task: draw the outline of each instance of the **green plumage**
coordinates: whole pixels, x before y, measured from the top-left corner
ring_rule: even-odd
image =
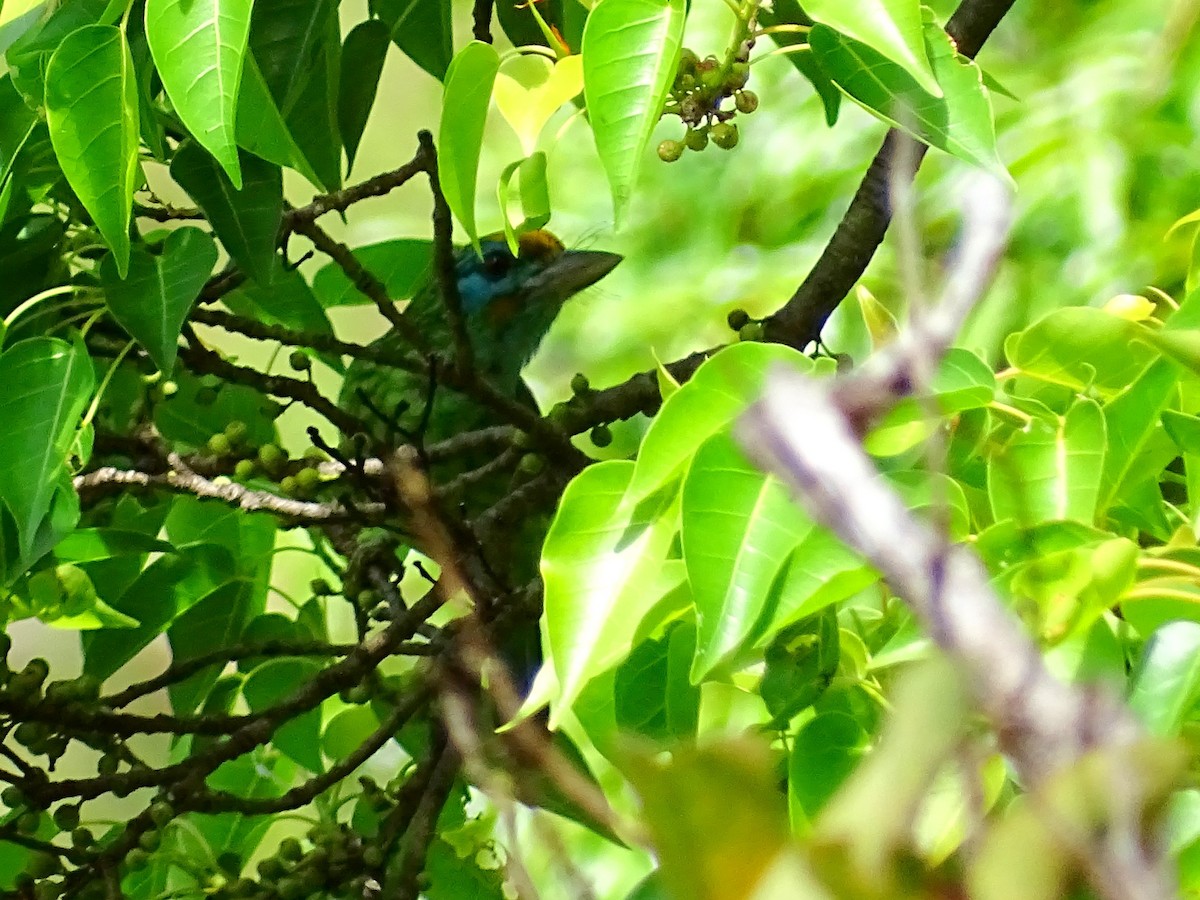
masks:
[[[481,241],[482,257],[469,246],[456,254],[456,277],[476,368],[492,385],[510,397],[532,405],[532,398],[519,373],[538,347],[567,298],[599,280],[621,260],[619,256],[606,252],[567,250],[549,232],[537,231],[521,235],[519,255],[514,257],[503,240],[488,238]],[[339,400],[340,406],[363,422],[380,450],[417,440],[427,447],[459,434],[503,423],[503,419],[490,409],[429,377],[357,360],[349,367]],[[426,340],[430,347],[450,358],[453,343],[446,315],[432,277],[417,292],[402,315]],[[432,473],[437,483],[483,463],[487,458],[461,459]],[[393,332],[382,337],[372,345],[399,352],[410,349],[400,335]]]

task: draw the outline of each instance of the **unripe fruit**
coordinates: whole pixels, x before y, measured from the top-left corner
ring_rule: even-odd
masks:
[[[521,474],[527,476],[534,476],[541,472],[544,467],[544,461],[541,456],[535,453],[527,453],[521,457],[516,470]]]
[[[729,328],[734,331],[739,331],[750,322],[750,317],[744,309],[736,308],[727,313],[727,323]]]
[[[168,398],[172,396],[178,392],[178,385],[176,382],[168,380],[163,382],[160,387],[160,392],[163,397]]]
[[[285,476],[280,480],[279,484],[281,492],[288,496],[294,496],[299,493],[297,480],[292,476]]]
[[[283,840],[280,844],[278,854],[283,859],[294,862],[299,861],[303,855],[303,849],[300,841],[292,836]]]
[[[747,114],[752,113],[758,108],[759,102],[757,94],[752,91],[744,90],[737,93],[735,100],[736,106],[739,112]]]
[[[259,448],[257,456],[259,461],[268,472],[271,472],[278,469],[287,458],[286,455],[280,447],[274,444],[266,444]]]
[[[739,90],[745,86],[748,81],[750,72],[748,63],[735,63],[731,68],[730,72],[726,79],[725,84],[726,90],[731,91]]]
[[[764,335],[763,323],[751,321],[739,329],[739,341],[759,341],[763,339]]]
[[[685,143],[688,149],[695,151],[703,151],[708,144],[709,138],[707,129],[695,129],[689,128],[685,137]]]
[[[225,456],[231,454],[233,449],[232,445],[228,437],[223,433],[219,433],[211,436],[207,443],[207,448],[209,452],[216,456]]]
[[[598,424],[591,429],[589,437],[593,444],[600,448],[608,447],[612,442],[612,434],[610,428],[605,424]]]
[[[244,421],[239,420],[235,420],[228,423],[224,431],[225,435],[231,443],[237,444],[245,440],[248,431],[248,427]]]
[[[680,55],[680,59],[678,69],[679,73],[693,73],[700,63],[700,59],[696,53],[688,48],[682,48]]]
[[[56,827],[63,831],[72,831],[78,827],[80,818],[79,806],[75,805],[64,805],[57,808],[52,815],[52,819]]]
[[[574,394],[579,395],[587,394],[591,389],[588,378],[582,373],[576,373],[571,380],[571,389]]]
[[[151,820],[157,828],[163,828],[174,819],[174,810],[170,803],[161,800],[153,803],[150,807],[148,813]]]
[[[149,863],[150,859],[149,853],[140,848],[134,848],[127,853],[125,857],[125,861],[130,870],[136,871],[145,867]]]
[[[719,147],[723,149],[731,149],[737,145],[739,137],[737,126],[730,123],[721,122],[715,125],[711,128],[710,135],[714,143]]]
[[[254,476],[256,469],[256,465],[253,460],[243,459],[237,462],[234,469],[234,477],[241,480],[246,480]]]
[[[289,365],[294,370],[303,372],[311,369],[311,360],[307,354],[300,350],[295,350],[289,356]]]
[[[673,140],[668,139],[661,142],[658,147],[658,155],[661,160],[668,163],[676,161],[682,156],[684,149],[683,143]]]
[[[320,484],[320,477],[319,473],[316,469],[306,467],[298,471],[295,476],[297,484],[300,490],[304,492],[310,492]]]

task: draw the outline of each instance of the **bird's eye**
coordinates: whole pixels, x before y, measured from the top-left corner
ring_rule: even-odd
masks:
[[[493,251],[485,254],[482,263],[484,273],[489,280],[496,281],[503,277],[509,270],[513,261],[513,257],[505,252]]]

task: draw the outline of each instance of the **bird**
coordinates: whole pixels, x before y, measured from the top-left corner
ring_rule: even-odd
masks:
[[[567,300],[602,279],[623,260],[619,254],[596,250],[569,249],[551,232],[541,229],[520,233],[515,256],[502,233],[481,237],[478,251],[470,244],[455,251],[454,270],[465,325],[477,372],[502,394],[536,409],[534,400],[521,375]],[[404,443],[435,444],[462,433],[506,423],[494,409],[437,382],[436,373],[422,374],[358,359],[348,367],[339,398],[339,406],[362,423],[379,449]],[[449,361],[453,350],[452,331],[432,271],[415,293],[401,316],[418,332],[434,353]],[[444,481],[485,461],[489,456],[477,454],[432,469],[435,481]],[[395,328],[374,342],[371,347],[397,353],[412,349]],[[491,490],[471,504],[476,508],[496,497],[495,481]]]

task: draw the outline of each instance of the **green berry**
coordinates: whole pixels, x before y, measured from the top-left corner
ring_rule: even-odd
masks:
[[[80,819],[80,809],[78,805],[62,805],[57,808],[53,814],[52,818],[55,825],[62,831],[72,831],[78,827]]]
[[[711,128],[710,134],[713,141],[717,146],[723,149],[731,149],[737,145],[739,138],[737,126],[730,123],[723,122],[715,125]]]
[[[740,62],[734,64],[731,68],[725,82],[725,87],[727,91],[736,91],[742,89],[748,81],[750,72],[748,64]]]
[[[588,378],[582,373],[576,373],[573,377],[570,384],[572,392],[576,395],[586,395],[591,389]]]
[[[16,828],[19,833],[29,835],[36,833],[40,824],[40,814],[36,812],[27,812],[18,817],[16,821]]]
[[[361,705],[370,701],[370,691],[365,685],[359,684],[348,689],[342,693],[342,699],[347,703],[351,705]]]
[[[311,360],[307,354],[300,350],[294,350],[289,356],[289,364],[292,369],[301,372],[311,370]]]
[[[680,58],[677,71],[681,74],[690,74],[695,72],[700,63],[700,59],[696,53],[688,48],[683,48],[680,53]]]
[[[738,335],[740,341],[759,341],[763,339],[764,335],[764,329],[761,322],[750,321],[740,329]]]
[[[521,457],[516,470],[521,474],[527,476],[534,476],[541,472],[544,467],[544,461],[541,456],[535,453],[526,453]]]
[[[729,328],[734,331],[739,331],[750,322],[750,318],[747,312],[743,309],[739,308],[735,308],[728,313],[727,318],[727,323]]]
[[[689,128],[685,136],[685,143],[688,149],[695,151],[701,151],[705,149],[709,141],[708,129],[706,127],[698,129]]]
[[[612,433],[608,425],[604,424],[598,424],[591,429],[589,437],[593,444],[600,448],[608,447],[612,442]]]
[[[144,832],[139,838],[138,844],[142,849],[148,852],[153,852],[158,849],[161,843],[161,836],[159,832],[154,830]]]
[[[10,809],[15,809],[23,807],[27,805],[27,801],[22,791],[15,786],[11,785],[0,791],[0,802]]]
[[[73,846],[78,849],[82,849],[90,846],[94,841],[94,837],[90,829],[81,826],[71,830],[71,841]]]
[[[26,864],[25,872],[37,880],[45,879],[58,872],[60,867],[58,858],[47,853],[40,852],[32,855]]]
[[[162,382],[160,389],[162,397],[170,397],[176,394],[179,390],[178,385],[176,382],[169,380]]]
[[[107,753],[100,757],[97,764],[97,771],[100,776],[108,777],[114,775],[118,771],[119,765],[119,759],[115,754]]]
[[[153,803],[150,807],[148,813],[151,820],[157,828],[163,828],[173,820],[175,813],[173,808],[169,802],[160,800]]]
[[[299,489],[299,485],[296,478],[292,476],[284,476],[279,483],[280,489],[283,494],[289,496],[296,496],[300,493]]]
[[[234,470],[234,477],[240,480],[248,480],[254,476],[256,469],[256,465],[254,461],[249,459],[241,459],[236,464]]]
[[[661,142],[658,147],[658,155],[661,160],[668,163],[676,161],[682,156],[684,149],[684,144],[678,141],[668,139]]]
[[[227,424],[224,433],[231,443],[238,444],[245,440],[248,431],[248,427],[244,421],[238,420],[234,420]]]
[[[212,454],[219,457],[226,456],[232,453],[233,449],[232,445],[228,437],[223,433],[219,433],[211,436],[207,443],[207,449]]]
[[[319,472],[313,468],[306,467],[298,471],[295,476],[297,484],[301,491],[306,492],[311,492],[319,485],[321,480]]]
[[[752,113],[758,109],[759,101],[757,94],[752,91],[744,90],[737,93],[735,100],[736,106],[739,112],[747,114]]]
[[[848,373],[854,369],[854,361],[852,355],[845,353],[834,353],[833,357],[836,363],[836,370],[838,374]]]
[[[140,848],[134,848],[125,855],[125,861],[130,870],[140,870],[150,863],[150,854]]]
[[[366,867],[370,869],[376,869],[383,865],[383,855],[381,849],[377,846],[372,845],[365,848],[363,852],[363,862]]]

